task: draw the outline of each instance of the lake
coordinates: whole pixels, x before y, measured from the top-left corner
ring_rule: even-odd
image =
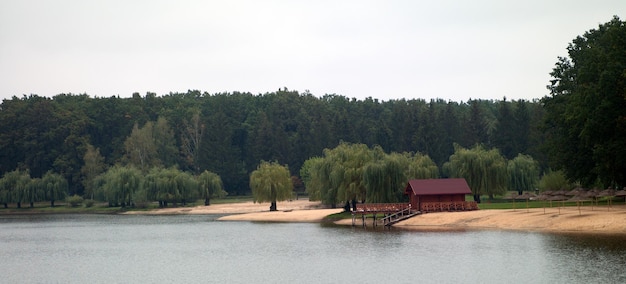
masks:
[[[501,231],[426,232],[335,226],[305,223],[265,223],[216,221],[216,216],[197,215],[153,216],[60,214],[56,215],[26,215],[0,216],[0,278],[3,283],[372,283],[626,283],[626,236],[525,233]]]

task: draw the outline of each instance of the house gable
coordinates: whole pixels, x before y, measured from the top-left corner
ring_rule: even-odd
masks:
[[[410,180],[407,185],[405,189],[405,194],[410,195],[418,196],[429,195],[448,195],[467,194],[471,194],[471,190],[468,185],[464,178],[453,178],[451,179],[418,179]]]

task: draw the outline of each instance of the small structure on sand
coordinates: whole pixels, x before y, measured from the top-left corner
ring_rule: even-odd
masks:
[[[459,211],[474,210],[478,209],[477,203],[473,201],[466,201],[465,196],[472,192],[464,178],[451,178],[449,179],[415,179],[409,181],[405,189],[405,195],[409,196],[411,208],[418,208],[423,213],[430,212],[453,211]]]
[[[410,203],[383,203],[357,204],[355,208],[352,212],[352,226],[356,224],[357,215],[361,216],[363,226],[365,226],[365,221],[366,215],[371,214],[373,217],[373,226],[377,224],[376,218],[377,214],[383,214],[382,222],[386,226],[390,226],[398,222],[423,213],[449,211],[455,211],[478,210],[477,202],[471,201],[465,201],[465,196],[472,193],[465,179],[459,178],[453,179],[420,179],[410,180],[407,185],[404,193],[409,196]]]

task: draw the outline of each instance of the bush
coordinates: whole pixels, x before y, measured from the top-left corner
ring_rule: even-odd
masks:
[[[83,202],[83,198],[77,195],[72,195],[74,196],[67,197],[66,202],[72,207],[76,207],[80,206]]]
[[[542,191],[550,190],[551,191],[566,190],[570,188],[570,184],[562,171],[549,171],[540,179],[539,184],[539,189]]]
[[[84,203],[85,207],[89,208],[92,207],[94,207],[92,206],[96,203],[95,202],[93,199],[86,199],[88,200],[84,200]]]

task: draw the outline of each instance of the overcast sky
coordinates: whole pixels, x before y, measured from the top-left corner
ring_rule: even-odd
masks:
[[[626,20],[626,2],[622,0],[536,0],[514,1],[493,0],[371,1],[263,1],[249,0],[212,1],[98,0],[1,0],[0,5],[0,99],[31,94],[53,96],[62,93],[86,94],[102,97],[119,96],[128,97],[134,92],[163,94],[196,90],[210,93],[239,91],[257,94],[275,91],[284,87],[302,92],[306,90],[319,97],[332,93],[359,99],[371,97],[383,100],[406,98],[441,99],[466,102],[469,98],[494,99],[531,99],[545,97],[550,72],[558,56],[567,56],[566,47],[575,37],[612,19],[614,14]]]

